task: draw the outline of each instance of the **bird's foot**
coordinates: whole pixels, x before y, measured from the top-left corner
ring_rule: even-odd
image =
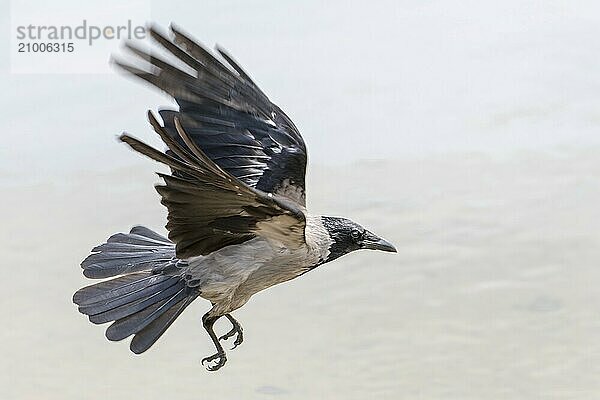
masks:
[[[208,371],[215,371],[219,369],[224,366],[227,360],[226,358],[226,354],[223,352],[219,352],[213,355],[202,359],[201,363],[204,365],[205,362],[210,363],[215,360],[219,360],[213,365],[208,364],[207,367],[206,367]]]
[[[235,324],[231,330],[219,338],[220,341],[225,341],[230,338],[237,334],[236,339],[234,342],[234,346],[229,350],[233,350],[243,342],[243,331],[242,327],[238,324],[237,327]]]

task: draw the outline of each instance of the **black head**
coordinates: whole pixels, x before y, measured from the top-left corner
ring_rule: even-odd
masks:
[[[385,251],[390,252],[395,252],[397,251],[393,245],[385,240],[375,235],[358,224],[350,220],[344,218],[323,216],[321,219],[323,224],[333,241],[330,247],[330,254],[325,262],[331,261],[343,255],[359,249],[368,249]]]

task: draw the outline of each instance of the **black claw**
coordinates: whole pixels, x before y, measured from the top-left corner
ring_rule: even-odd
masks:
[[[236,327],[234,326],[230,331],[219,338],[219,340],[223,340],[224,341],[236,335],[236,339],[234,342],[234,346],[229,350],[233,350],[243,342],[243,332],[241,328],[242,327]]]
[[[213,355],[202,359],[201,363],[204,365],[205,361],[209,363],[214,360],[218,359],[218,362],[214,365],[213,366],[209,365],[207,366],[207,370],[212,372],[217,370],[224,366],[227,360],[226,357],[225,353],[217,353]]]
[[[236,340],[234,341],[234,345],[232,349],[232,350],[236,348],[238,346],[243,342],[243,333],[240,331],[237,336]]]
[[[224,341],[225,341],[231,337],[238,332],[235,328],[232,328],[229,332],[223,335],[218,339]]]

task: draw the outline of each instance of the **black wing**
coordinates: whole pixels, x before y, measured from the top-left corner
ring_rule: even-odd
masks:
[[[305,206],[305,174],[307,155],[305,144],[297,128],[281,109],[271,102],[252,80],[224,50],[216,48],[228,66],[220,61],[201,45],[171,25],[171,40],[152,27],[147,30],[157,43],[186,67],[179,68],[130,44],[125,44],[137,57],[151,64],[149,72],[121,62],[115,62],[120,67],[171,95],[179,105],[179,111],[161,110],[159,114],[163,120],[165,132],[185,147],[175,128],[175,121],[177,117],[193,142],[213,161],[222,169],[246,184],[267,193],[278,194]]]
[[[212,161],[192,140],[180,124],[177,117],[174,121],[176,133],[186,147],[180,144],[158,122],[150,112],[150,121],[169,149],[165,154],[125,134],[120,138],[135,150],[153,159],[169,166],[174,171],[172,175],[158,174],[165,180],[165,185],[158,185],[156,189],[162,197],[162,203],[168,208],[168,222],[166,226],[169,232],[169,237],[176,245],[176,256],[182,259],[208,254],[225,246],[242,243],[258,236],[283,244],[288,247],[299,247],[304,244],[305,215],[296,203],[277,195],[269,195],[248,185],[229,174]]]

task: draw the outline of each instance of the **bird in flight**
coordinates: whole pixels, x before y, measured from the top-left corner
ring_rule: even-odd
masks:
[[[319,266],[358,249],[368,249],[397,252],[393,245],[349,219],[309,214],[305,206],[305,174],[307,155],[305,143],[296,126],[278,106],[273,104],[229,54],[217,46],[215,55],[178,28],[171,26],[168,36],[151,25],[148,34],[179,67],[130,43],[126,47],[143,67],[116,60],[116,66],[162,90],[175,99],[179,110],[159,110],[161,123],[155,114],[148,112],[149,122],[167,147],[167,151],[158,150],[127,134],[121,134],[120,139],[136,151],[171,168],[169,174],[158,173],[164,182],[155,187],[168,211],[167,238],[143,226],[136,226],[128,233],[117,233],[95,248],[81,264],[85,277],[95,279],[111,278],[77,290],[72,300],[93,324],[113,323],[106,329],[106,337],[113,342],[133,336],[130,345],[131,352],[139,354],[149,349],[191,302],[199,296],[211,302],[212,307],[201,320],[216,349],[216,353],[202,360],[211,372],[220,368],[226,363],[226,354],[220,342],[235,336],[234,348],[243,342],[242,327],[231,313],[242,306],[256,293],[272,286],[295,278]],[[218,338],[213,328],[216,321],[225,316],[233,326],[229,332]]]

